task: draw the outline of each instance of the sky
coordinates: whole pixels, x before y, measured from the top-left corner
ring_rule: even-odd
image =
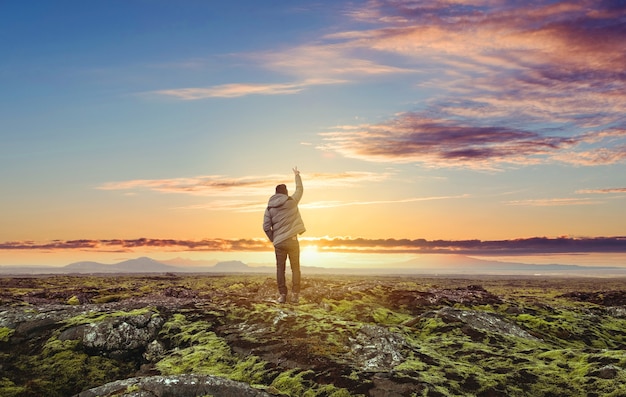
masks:
[[[301,237],[304,264],[330,267],[362,262],[370,267],[430,254],[455,254],[515,261],[626,266],[626,1],[399,0],[382,1],[172,1],[114,0],[95,2],[72,0],[8,1],[0,1],[0,265],[62,265],[84,259],[111,263],[140,256],[197,260],[243,260],[249,263],[271,263],[274,255],[262,229],[263,212],[276,184],[285,183],[294,192],[293,166],[301,171],[305,190],[299,207],[307,230]]]

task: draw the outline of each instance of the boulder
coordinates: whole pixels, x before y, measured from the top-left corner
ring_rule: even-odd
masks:
[[[364,371],[373,372],[385,372],[390,371],[396,366],[402,363],[406,359],[403,351],[407,351],[408,347],[402,335],[391,332],[388,328],[376,325],[367,324],[362,326],[354,338],[350,338],[351,345],[349,357],[356,367]]]
[[[81,392],[73,397],[139,397],[143,396],[158,397],[197,397],[209,395],[215,397],[271,397],[271,395],[263,391],[255,389],[245,383],[214,376],[185,374],[184,375],[162,376],[155,376],[139,378],[131,378],[113,382]]]
[[[78,325],[69,328],[60,333],[59,340],[81,340],[82,344],[86,349],[117,358],[122,358],[139,350],[144,350],[150,343],[154,341],[165,320],[158,313],[150,311],[137,315],[128,315],[107,317],[101,321]]]
[[[498,314],[481,311],[471,310],[462,310],[449,307],[445,307],[435,312],[435,315],[448,323],[461,322],[472,330],[483,331],[499,334],[512,336],[535,341],[540,340],[521,327],[503,318]]]

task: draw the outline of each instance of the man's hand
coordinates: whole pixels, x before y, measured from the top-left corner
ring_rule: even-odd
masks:
[[[300,172],[297,168],[297,166],[296,166],[292,169],[294,173],[294,175],[299,175],[300,173]]]

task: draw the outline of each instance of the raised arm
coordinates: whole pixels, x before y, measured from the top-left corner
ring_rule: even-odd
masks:
[[[293,168],[294,175],[295,177],[296,189],[294,193],[291,197],[297,202],[298,204],[301,199],[303,194],[303,187],[302,180],[300,175],[300,171],[299,170],[298,171],[297,166]]]

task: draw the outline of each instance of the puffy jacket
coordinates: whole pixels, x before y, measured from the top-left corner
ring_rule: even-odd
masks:
[[[295,174],[296,190],[292,196],[278,193],[271,196],[264,214],[263,228],[268,238],[275,246],[280,243],[306,231],[298,209],[298,204],[303,194],[303,187],[301,177]]]

